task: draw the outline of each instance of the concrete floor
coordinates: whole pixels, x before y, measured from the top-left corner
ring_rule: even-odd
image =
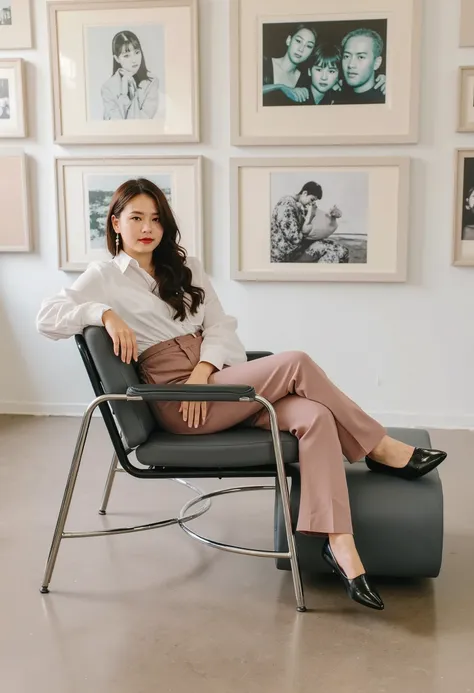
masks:
[[[276,571],[272,561],[221,553],[193,542],[178,527],[117,537],[67,540],[62,544],[49,596],[38,592],[79,423],[77,419],[0,416],[0,691],[7,693],[185,693],[282,692],[393,693],[474,693],[474,432],[432,432],[433,445],[448,450],[450,458],[441,468],[446,504],[446,538],[444,566],[439,579],[420,583],[378,582],[387,609],[381,613],[368,611],[350,602],[337,581],[326,577],[304,580],[309,613],[296,614],[290,573]],[[97,511],[112,452],[101,420],[94,421],[67,528],[71,531],[149,522],[174,515],[190,493],[169,481],[139,481],[122,474],[117,479],[106,518],[99,517]],[[267,492],[216,500],[210,514],[196,522],[197,529],[223,541],[272,548],[272,494]],[[203,489],[216,488],[214,481],[197,481]]]

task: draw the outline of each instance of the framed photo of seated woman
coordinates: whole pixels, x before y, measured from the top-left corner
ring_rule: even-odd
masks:
[[[180,156],[150,157],[70,158],[60,158],[56,160],[56,167],[59,245],[59,268],[65,271],[78,272],[85,270],[90,262],[109,259],[106,242],[106,222],[108,210],[114,191],[125,182],[132,179],[144,178],[152,182],[162,190],[173,213],[182,237],[182,244],[193,257],[203,260],[202,183],[202,157]]]
[[[53,82],[55,141],[61,144],[88,143],[166,143],[199,141],[197,0],[103,0],[92,2],[49,2],[49,20]]]
[[[232,256],[232,279],[248,281],[276,281],[401,282],[406,281],[410,162],[405,158],[292,158],[234,159],[231,163],[232,183],[231,212],[233,245]]]
[[[421,0],[332,0],[295,0],[290,7],[285,0],[233,0],[231,5],[232,87],[232,143],[238,145],[370,144],[416,142],[418,138],[419,51],[421,23]]]

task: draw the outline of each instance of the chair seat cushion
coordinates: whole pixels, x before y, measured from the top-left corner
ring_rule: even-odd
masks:
[[[137,448],[136,457],[141,464],[151,466],[202,468],[248,468],[275,464],[271,432],[256,428],[235,427],[215,434],[191,435],[179,435],[161,431],[154,432],[146,442]],[[298,462],[298,440],[288,432],[280,432],[284,459],[286,464]]]

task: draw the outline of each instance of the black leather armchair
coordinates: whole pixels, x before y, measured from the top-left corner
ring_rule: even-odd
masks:
[[[76,336],[76,341],[96,397],[84,413],[40,591],[47,594],[61,541],[65,538],[110,535],[152,529],[177,524],[189,535],[212,547],[227,551],[290,562],[298,611],[306,611],[290,511],[288,478],[297,473],[298,448],[296,439],[288,433],[279,432],[275,411],[270,403],[248,386],[153,386],[140,384],[135,366],[124,364],[113,352],[112,343],[104,328],[88,326],[82,335]],[[115,474],[120,468],[134,477],[146,479],[176,479],[198,494],[186,504],[177,517],[141,526],[90,532],[65,532],[65,526],[93,412],[98,406],[101,412],[113,446],[114,452],[99,513],[105,514]],[[257,489],[276,489],[282,513],[287,549],[280,551],[266,551],[223,544],[197,534],[188,527],[188,523],[208,510],[211,498],[218,495]],[[172,434],[160,429],[147,403],[153,400],[259,401],[270,412],[271,432],[253,428],[238,427],[214,434],[193,436]],[[276,484],[241,487],[203,494],[185,479],[207,478],[270,477],[277,480]],[[270,352],[252,352],[247,355],[249,360],[266,356]],[[134,451],[140,467],[133,464],[129,457]],[[191,515],[187,512],[196,506],[200,506]]]

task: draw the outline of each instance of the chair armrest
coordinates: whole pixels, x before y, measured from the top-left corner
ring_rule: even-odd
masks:
[[[226,401],[230,402],[247,401],[254,401],[256,396],[255,389],[247,385],[138,385],[127,388],[127,397],[139,397],[145,401]]]
[[[273,355],[273,352],[265,351],[248,351],[247,353],[246,351],[247,357],[247,361],[251,361]]]

